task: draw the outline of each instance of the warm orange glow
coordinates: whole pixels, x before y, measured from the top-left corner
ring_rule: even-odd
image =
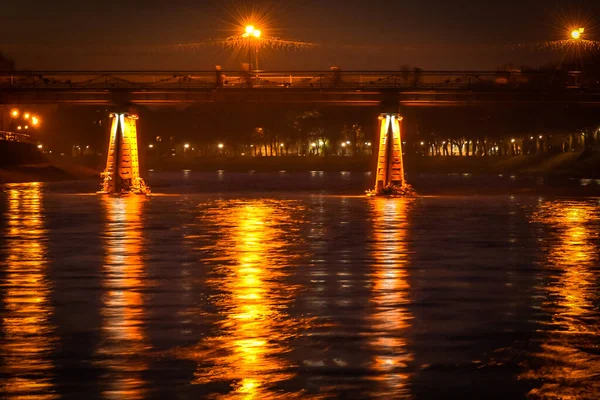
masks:
[[[16,110],[12,110],[11,112],[11,116],[14,118],[17,118],[19,115],[19,111],[15,109]]]
[[[247,27],[246,25],[245,32],[250,35],[251,33],[252,35],[255,29],[253,25],[248,25]]]
[[[4,317],[2,323],[2,339],[0,343],[0,351],[3,360],[0,370],[3,376],[3,383],[0,387],[1,397],[16,398],[54,399],[60,397],[53,393],[54,366],[50,355],[55,350],[56,342],[55,328],[52,324],[54,310],[51,303],[51,287],[48,277],[48,236],[44,218],[42,183],[8,185],[5,189],[6,207],[5,214],[6,230],[3,235],[6,258],[3,268],[5,275],[3,282]]]
[[[30,118],[30,114],[29,113],[25,113],[23,117],[25,120],[26,118],[26,120]]]
[[[149,193],[149,190],[140,176],[139,167],[139,160],[136,122],[138,117],[136,115],[120,114],[111,114],[112,123],[110,136],[109,147],[105,171],[101,175],[103,178],[103,189],[101,193],[112,193],[121,192],[143,194]]]
[[[576,29],[571,32],[571,38],[575,40],[580,40],[584,32],[584,28],[578,28],[580,29]]]
[[[97,353],[106,358],[106,367],[109,371],[102,380],[107,383],[103,393],[106,398],[117,398],[138,399],[145,398],[143,371],[148,367],[145,360],[141,355],[150,349],[143,327],[145,317],[144,302],[142,292],[146,286],[147,282],[143,259],[144,247],[142,213],[146,197],[133,195],[118,197],[103,197],[103,202],[106,213],[105,247],[106,251],[103,286],[106,293],[101,311],[103,317],[102,328],[103,339]]]
[[[374,194],[379,194],[384,190],[388,190],[399,189],[405,186],[402,152],[401,122],[403,117],[393,114],[380,115],[379,147]],[[391,136],[388,134],[390,129],[392,130]],[[392,143],[388,143],[389,138]]]
[[[22,130],[22,126],[18,126],[17,129],[18,130]]]
[[[378,334],[372,336],[370,343],[374,353],[373,367],[378,373],[373,378],[381,387],[376,391],[379,395],[385,393],[385,398],[398,398],[410,395],[409,388],[408,364],[413,360],[413,355],[408,351],[405,336],[413,318],[406,307],[410,302],[406,267],[408,263],[407,234],[407,216],[410,200],[403,198],[394,199],[376,198],[371,205],[374,218],[373,227],[373,251],[374,264],[371,302],[375,308],[371,318],[371,329]]]
[[[556,201],[544,202],[534,217],[534,222],[541,224],[549,235],[542,240],[544,258],[541,264],[547,269],[543,273],[546,277],[540,294],[545,299],[539,311],[549,315],[551,319],[544,323],[548,325],[544,329],[545,333],[539,352],[535,356],[545,361],[539,369],[533,369],[525,373],[523,377],[545,383],[540,388],[532,390],[527,397],[544,398],[597,398],[600,393],[600,386],[592,385],[578,389],[568,383],[575,378],[593,382],[600,368],[600,362],[597,358],[591,357],[587,349],[597,344],[593,335],[598,331],[589,324],[597,317],[597,308],[594,302],[597,297],[597,285],[595,272],[598,260],[596,223],[600,217],[597,201]]]
[[[39,124],[39,120],[38,118],[34,116],[31,121],[32,121],[32,125],[37,126]]]
[[[285,284],[286,270],[295,256],[289,247],[298,240],[296,227],[299,222],[291,219],[290,211],[295,207],[291,202],[262,200],[238,201],[227,201],[217,204],[207,215],[208,221],[223,234],[215,254],[219,261],[215,276],[207,281],[208,286],[222,293],[215,300],[214,306],[219,310],[218,334],[211,338],[202,339],[197,345],[183,353],[182,357],[196,359],[200,364],[195,374],[194,384],[233,383],[231,391],[218,397],[224,399],[256,399],[287,398],[276,388],[278,384],[294,377],[294,363],[284,356],[290,351],[288,343],[302,325],[298,319],[287,314],[286,310],[296,295],[295,287]]]
[[[253,33],[252,33],[254,37],[259,38],[260,38],[261,34],[261,31],[259,30],[254,30]]]

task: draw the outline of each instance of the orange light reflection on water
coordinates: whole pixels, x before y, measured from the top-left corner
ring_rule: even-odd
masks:
[[[187,358],[195,358],[200,364],[196,372],[195,384],[213,384],[224,381],[232,389],[218,398],[265,399],[294,397],[289,393],[283,393],[275,389],[275,385],[294,377],[293,364],[284,357],[290,352],[289,341],[298,328],[296,321],[286,314],[286,307],[293,298],[296,288],[282,283],[286,275],[284,269],[292,256],[288,247],[299,238],[288,211],[295,206],[276,201],[250,200],[251,201],[226,202],[212,210],[209,218],[224,235],[218,245],[218,261],[225,263],[217,267],[215,277],[209,279],[208,284],[224,294],[215,298],[215,305],[220,311],[221,320],[217,324],[220,333],[183,354]],[[286,223],[289,229],[282,228]]]
[[[4,376],[1,389],[6,396],[42,399],[57,399],[52,382],[54,365],[50,358],[57,342],[51,321],[53,309],[50,303],[50,284],[47,277],[48,260],[47,251],[47,231],[44,227],[42,185],[38,183],[9,185],[6,193],[8,204],[5,216],[8,228],[4,236],[4,250],[7,254],[5,266],[6,277],[3,284],[5,315],[2,322],[3,336],[0,345],[0,352],[2,359],[0,370]]]
[[[370,344],[374,351],[373,368],[377,373],[373,379],[378,383],[377,393],[382,397],[393,398],[400,395],[409,395],[408,376],[405,372],[413,357],[406,348],[407,344],[403,335],[410,326],[412,317],[406,308],[410,301],[408,297],[409,287],[406,268],[408,263],[407,234],[408,223],[407,216],[410,199],[391,199],[377,198],[372,200],[373,228],[373,255],[375,262],[372,277],[373,285],[371,302],[375,308],[371,316],[373,334]]]
[[[524,376],[529,379],[542,380],[542,386],[531,391],[530,396],[538,398],[587,399],[600,399],[600,358],[592,355],[597,353],[597,340],[600,330],[598,323],[599,314],[595,309],[594,301],[598,299],[597,289],[598,275],[597,267],[598,259],[598,232],[589,228],[590,223],[596,223],[600,217],[600,208],[596,203],[577,201],[556,201],[543,204],[535,217],[536,222],[541,222],[552,236],[545,244],[548,266],[553,274],[551,282],[544,287],[547,292],[546,300],[542,306],[544,311],[550,313],[552,318],[545,330],[548,336],[543,338],[538,356],[544,360],[542,368],[529,370]]]
[[[143,251],[142,222],[143,205],[146,200],[145,196],[131,196],[115,197],[103,196],[103,204],[106,210],[106,222],[105,241],[106,255],[104,269],[104,279],[105,295],[102,308],[103,324],[102,328],[103,338],[98,352],[101,357],[107,357],[99,364],[105,364],[110,373],[104,379],[109,386],[103,394],[109,398],[119,398],[136,399],[145,397],[143,373],[148,367],[143,357],[150,347],[143,329],[144,313],[142,291],[146,283],[143,259],[141,255]]]

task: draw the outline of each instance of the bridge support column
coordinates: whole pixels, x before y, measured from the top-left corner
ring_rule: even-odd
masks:
[[[111,113],[110,117],[112,121],[110,133],[110,138],[107,156],[106,170],[101,174],[102,180],[102,190],[98,193],[115,194],[149,194],[150,190],[140,176],[136,123],[138,116],[126,113]]]
[[[402,150],[401,123],[403,118],[396,113],[384,113],[379,116],[379,149],[377,158],[375,188],[368,194],[377,195],[396,195],[405,194],[407,187],[405,180]]]

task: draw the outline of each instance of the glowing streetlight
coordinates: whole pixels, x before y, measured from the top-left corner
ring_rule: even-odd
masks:
[[[252,35],[255,30],[254,26],[252,25],[248,25],[247,27],[246,25],[245,31],[247,35]]]
[[[17,129],[17,130],[21,130],[22,128],[22,126],[18,126]]]
[[[515,143],[515,139],[511,139],[511,143]]]
[[[29,130],[29,126],[27,125],[23,128],[27,130],[28,128]]]
[[[420,145],[423,146],[424,146],[425,143],[424,142],[420,142]]]
[[[37,126],[39,123],[39,119],[37,117],[33,116],[31,120],[32,124],[32,125]]]
[[[43,145],[42,144],[38,144],[37,147],[38,149],[42,149],[43,147]]]
[[[341,145],[342,147],[346,147],[346,143],[344,141]]]
[[[218,146],[219,149],[223,149],[224,148],[224,144],[223,143],[219,143]]]
[[[571,32],[571,38],[574,40],[579,40],[581,39],[584,32],[584,28],[578,28],[580,29],[576,29]]]
[[[184,148],[187,149],[189,149],[190,146],[187,142],[185,145],[184,143]]]
[[[541,135],[540,134],[539,139],[543,139],[543,136]]]
[[[23,119],[27,119],[26,120],[30,118],[30,114],[29,113],[25,113],[23,117],[25,118]]]
[[[311,147],[316,147],[317,145],[317,143],[313,143],[315,142],[311,143]]]
[[[19,110],[15,110],[17,109],[11,111],[11,115],[13,118],[17,118],[19,115]]]
[[[151,150],[154,146],[153,144],[149,144],[148,146]]]
[[[284,143],[282,143],[281,142],[280,147],[284,147]]]

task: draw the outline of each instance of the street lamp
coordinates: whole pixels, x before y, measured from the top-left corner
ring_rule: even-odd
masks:
[[[15,109],[11,111],[11,117],[16,118],[19,116],[19,110]]]
[[[257,29],[252,25],[247,25],[245,28],[245,32],[242,36],[250,40],[255,39],[260,39],[262,34],[261,30]],[[248,58],[249,70],[251,70],[251,54],[252,46],[248,42]],[[254,46],[255,54],[255,70],[258,71],[258,46]]]
[[[573,30],[571,33],[571,38],[574,40],[579,40],[581,39],[584,32],[585,31],[584,28],[580,28]]]
[[[219,143],[218,146],[219,149],[223,149],[224,148],[224,144],[223,143]]]
[[[23,119],[27,119],[26,120],[30,118],[30,114],[29,113],[25,113],[23,117],[25,118]]]
[[[39,119],[35,116],[34,115],[31,119],[32,124],[33,126],[37,126],[39,123]]]
[[[187,142],[185,145],[184,143],[184,148],[187,149],[189,149],[190,146]]]

